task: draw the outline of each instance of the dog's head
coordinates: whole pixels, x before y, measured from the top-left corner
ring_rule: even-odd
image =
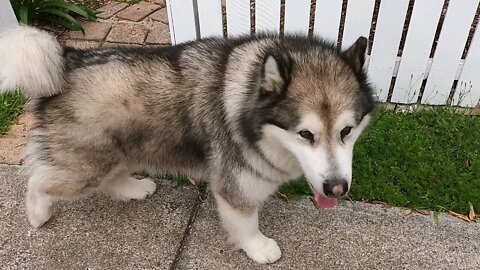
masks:
[[[315,196],[315,200],[320,207],[334,207],[337,198],[346,194],[350,188],[352,177],[352,156],[354,144],[369,123],[370,115],[374,108],[373,93],[366,80],[366,75],[363,69],[368,39],[361,37],[348,50],[340,51],[331,46],[327,46],[318,41],[290,40],[286,38],[281,44],[265,52],[262,62],[260,74],[255,85],[257,93],[255,106],[245,119],[243,131],[255,126],[254,131],[249,134],[271,162],[287,170],[300,169],[309,181]]]

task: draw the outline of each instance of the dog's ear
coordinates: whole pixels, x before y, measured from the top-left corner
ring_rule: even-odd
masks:
[[[344,58],[354,71],[354,72],[359,73],[361,72],[365,62],[365,59],[368,42],[367,38],[363,37],[361,37],[357,39],[357,40],[352,46],[345,51],[343,53]]]
[[[262,94],[266,95],[275,94],[280,94],[287,88],[290,81],[291,75],[291,60],[287,53],[267,53],[264,58],[263,61],[261,77],[261,88]]]

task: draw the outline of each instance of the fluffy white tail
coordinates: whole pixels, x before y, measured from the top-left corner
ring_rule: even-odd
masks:
[[[24,26],[19,26],[0,33],[0,92],[20,90],[26,97],[41,97],[54,95],[62,92],[63,78],[63,63],[62,48],[54,37],[47,33],[32,27]]]

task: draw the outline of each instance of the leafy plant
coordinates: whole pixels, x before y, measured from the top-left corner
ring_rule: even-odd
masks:
[[[84,33],[84,29],[80,24],[69,12],[71,12],[87,19],[87,20],[94,21],[96,20],[96,15],[95,11],[83,5],[78,5],[66,2],[62,0],[57,1],[45,0],[10,0],[18,20],[23,24],[30,25],[35,21],[45,21],[60,25],[66,28]]]

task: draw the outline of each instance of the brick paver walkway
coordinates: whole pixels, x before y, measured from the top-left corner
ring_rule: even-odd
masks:
[[[66,46],[78,48],[113,47],[114,46],[140,46],[163,45],[170,44],[170,36],[169,32],[167,10],[165,6],[165,0],[156,0],[149,2],[142,2],[132,5],[121,2],[113,2],[99,9],[98,22],[81,22],[85,30],[85,36],[80,32],[67,32],[64,37]]]
[[[142,2],[132,5],[122,2],[113,2],[99,9],[98,20],[95,22],[80,22],[85,30],[85,35],[80,32],[66,32],[59,39],[66,46],[83,49],[92,48],[105,48],[117,46],[131,46],[135,47],[167,45],[171,43],[168,24],[167,10],[165,6],[165,0],[153,0],[149,2]],[[24,157],[24,148],[29,137],[30,130],[34,123],[33,117],[27,113],[17,119],[15,124],[11,128],[9,134],[0,137],[0,164],[10,164],[19,165],[23,163]]]

